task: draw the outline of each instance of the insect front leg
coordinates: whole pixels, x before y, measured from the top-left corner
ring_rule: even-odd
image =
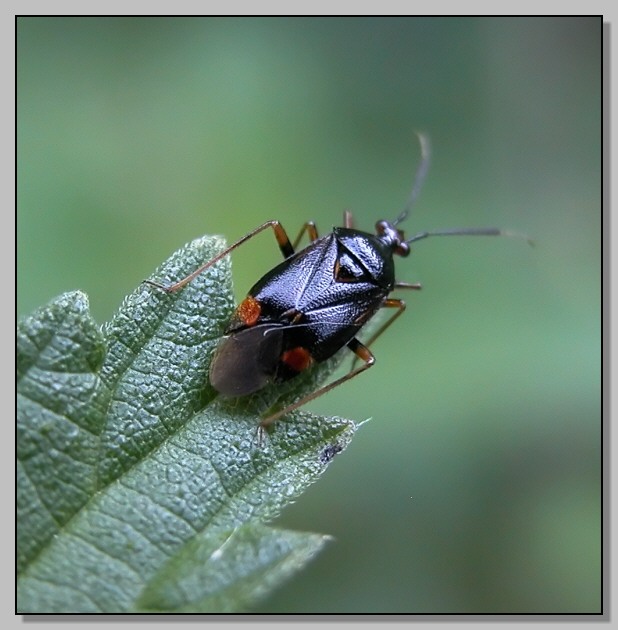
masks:
[[[366,341],[366,345],[370,346],[398,317],[402,315],[406,308],[406,304],[402,299],[387,298],[382,305],[382,308],[395,308],[398,310],[382,324],[375,333],[372,334],[370,338]],[[419,287],[414,286],[414,288],[421,288]]]
[[[149,280],[144,280],[143,282],[168,293],[174,293],[184,287],[202,273],[250,239],[268,228],[272,228],[278,245],[285,259],[295,253],[295,245],[292,244],[286,232],[281,224],[278,220],[270,220],[259,226],[225,249],[216,256],[187,276],[179,281],[170,285],[165,285]],[[306,229],[309,230],[307,223],[301,232],[300,237]],[[313,225],[313,230],[315,233],[315,225]],[[310,235],[313,233],[309,231]]]
[[[304,224],[295,240],[292,245],[294,250],[297,248],[300,241],[305,232],[307,233],[310,241],[312,242],[318,239],[318,233],[317,228],[314,221],[309,221]]]
[[[382,305],[382,308],[395,308],[398,310],[382,324],[374,334],[365,342],[368,347],[404,312],[406,308],[406,304],[403,300],[394,298],[387,298]],[[421,285],[417,283],[412,284],[408,283],[397,283],[394,288],[406,288],[418,290],[421,290]],[[359,359],[358,356],[353,359],[352,367],[354,367]]]

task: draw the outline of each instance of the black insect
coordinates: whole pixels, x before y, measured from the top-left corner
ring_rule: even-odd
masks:
[[[346,345],[362,363],[344,375],[262,420],[261,427],[266,427],[284,414],[301,406],[366,370],[374,364],[374,356],[367,347],[405,310],[405,301],[389,296],[394,289],[421,289],[420,283],[396,282],[394,256],[408,257],[411,243],[432,236],[461,235],[512,235],[497,228],[462,228],[419,233],[406,240],[398,226],[405,218],[418,193],[428,167],[429,148],[426,137],[421,135],[422,159],[406,209],[393,221],[378,220],[375,235],[354,228],[350,211],[344,213],[344,227],[335,227],[330,234],[319,238],[314,222],[306,222],[293,244],[278,220],[271,220],[257,227],[185,278],[169,286],[145,281],[167,292],[178,291],[211,266],[263,230],[272,229],[284,260],[261,278],[249,291],[234,313],[211,363],[209,377],[211,385],[224,396],[235,397],[251,394],[271,383],[284,382],[300,374],[313,365],[327,360]],[[360,330],[382,308],[395,309],[393,313],[367,342],[361,343],[357,337]],[[311,241],[303,250],[295,250],[305,232]]]

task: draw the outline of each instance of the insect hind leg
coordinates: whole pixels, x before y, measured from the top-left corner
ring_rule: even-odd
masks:
[[[260,423],[259,427],[263,430],[271,425],[282,416],[300,407],[335,388],[371,367],[375,362],[375,357],[367,347],[355,338],[348,342],[347,347],[355,354],[357,359],[363,361],[363,364],[356,368],[351,369],[348,373],[298,400],[279,411],[263,419]]]

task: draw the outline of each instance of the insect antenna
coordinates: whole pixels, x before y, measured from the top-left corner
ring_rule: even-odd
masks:
[[[425,134],[421,132],[416,132],[419,142],[421,150],[421,161],[416,172],[412,189],[404,208],[391,225],[395,226],[405,220],[419,195],[430,166],[431,148],[429,137]],[[524,234],[497,228],[452,228],[442,230],[421,232],[404,241],[407,244],[432,236],[448,236],[459,235],[482,236],[504,236],[524,239],[533,247],[534,241]]]
[[[416,172],[412,189],[410,194],[403,209],[398,216],[391,224],[395,226],[405,220],[419,195],[430,166],[431,148],[429,137],[425,134],[420,132],[416,132],[419,142],[421,150],[421,161]]]
[[[456,235],[483,236],[503,236],[517,238],[521,238],[527,241],[529,245],[534,246],[534,241],[529,237],[522,233],[496,228],[453,228],[444,230],[430,231],[424,231],[417,234],[404,242],[408,244],[432,236],[452,236]]]

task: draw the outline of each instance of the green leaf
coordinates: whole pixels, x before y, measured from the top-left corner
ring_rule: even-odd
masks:
[[[100,437],[105,423],[104,410],[108,396],[97,373],[103,359],[104,349],[103,337],[89,317],[87,299],[82,293],[76,292],[62,297],[19,324],[17,334],[17,378],[18,400],[17,447],[17,504],[18,510],[17,567],[19,572],[39,553],[69,520],[90,498],[96,490]]]
[[[310,391],[332,370],[332,365],[321,366],[281,387],[272,386],[251,397],[224,400],[208,384],[208,365],[233,307],[230,264],[225,258],[177,293],[169,294],[143,285],[126,298],[112,321],[99,330],[90,316],[86,295],[78,292],[63,295],[18,324],[18,610],[24,613],[174,611],[244,611],[299,569],[325,544],[323,535],[276,530],[265,525],[321,475],[334,455],[347,446],[356,428],[352,421],[294,412],[276,423],[269,435],[258,436],[259,415],[275,405],[284,405]],[[224,248],[221,238],[206,237],[190,243],[167,260],[151,279],[167,284],[183,277]]]
[[[233,530],[222,530],[218,536],[209,531],[209,536],[197,536],[175,557],[165,566],[160,577],[156,576],[142,594],[137,606],[144,612],[179,611],[186,612],[235,612],[240,605],[249,605],[257,597],[265,595],[305,564],[323,545],[328,538],[322,535],[301,533],[276,529],[253,523],[246,523]],[[195,599],[194,593],[204,593],[200,598]]]

